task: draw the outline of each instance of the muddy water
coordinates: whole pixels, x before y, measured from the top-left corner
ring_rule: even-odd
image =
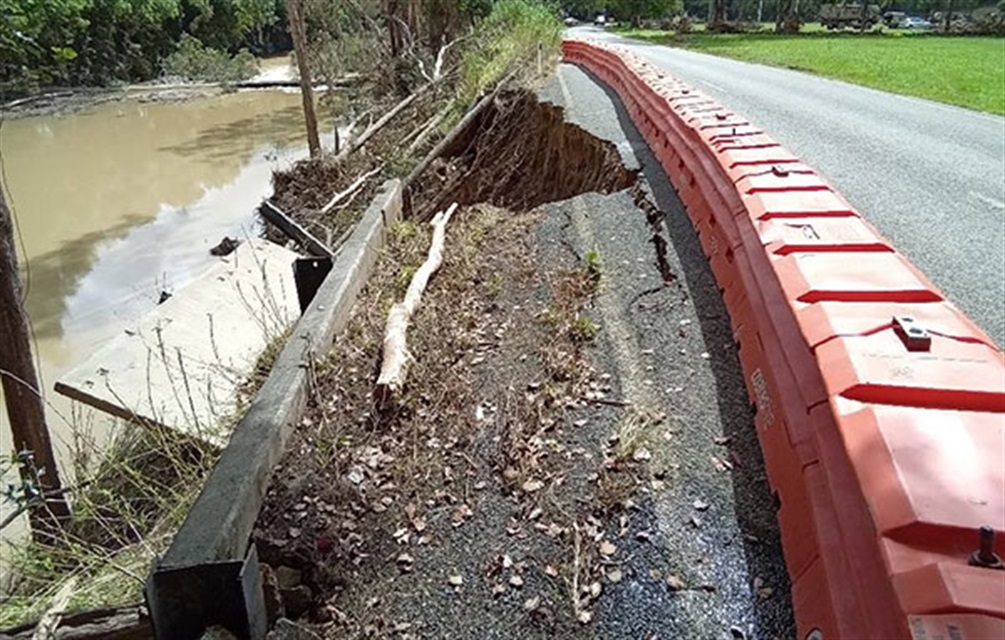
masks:
[[[207,251],[225,235],[246,237],[257,232],[252,211],[271,190],[271,171],[305,155],[299,95],[276,92],[245,92],[178,103],[115,103],[75,115],[29,118],[4,123],[0,132],[5,178],[20,237],[24,280],[28,287],[27,308],[33,326],[47,398],[51,404],[49,420],[66,478],[71,476],[74,439],[69,421],[84,429],[95,421],[70,410],[69,403],[50,390],[58,377],[155,305],[162,290],[172,292],[184,286],[216,260]],[[0,451],[5,457],[12,447],[5,415],[0,420]]]

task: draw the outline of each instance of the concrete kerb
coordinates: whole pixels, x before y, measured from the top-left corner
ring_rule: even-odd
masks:
[[[156,637],[177,640],[197,638],[210,626],[221,625],[240,638],[263,639],[267,631],[260,574],[254,547],[249,548],[250,535],[273,472],[302,413],[306,400],[310,369],[347,323],[353,304],[369,276],[384,245],[387,227],[400,219],[402,212],[402,185],[398,179],[385,182],[343,248],[323,284],[293,330],[268,377],[239,424],[166,554],[155,564],[147,581],[145,594]]]

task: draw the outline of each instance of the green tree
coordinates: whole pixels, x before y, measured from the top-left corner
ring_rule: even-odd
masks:
[[[618,20],[629,21],[636,26],[644,19],[666,18],[681,12],[683,8],[683,0],[616,0],[608,5],[612,10],[614,15]]]

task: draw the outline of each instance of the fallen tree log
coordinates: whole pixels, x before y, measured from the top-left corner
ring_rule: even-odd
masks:
[[[47,637],[59,640],[147,640],[153,637],[153,632],[145,610],[139,605],[127,606],[61,614],[58,626]],[[39,627],[39,622],[21,627],[0,632],[0,640],[28,640],[33,638]]]
[[[431,222],[433,234],[427,259],[414,274],[403,301],[393,305],[388,315],[385,337],[383,343],[382,364],[380,374],[377,381],[376,397],[380,407],[391,406],[403,387],[411,357],[407,348],[407,331],[410,320],[418,307],[423,293],[432,275],[439,269],[443,259],[446,226],[458,205],[454,202],[447,210],[437,213]]]

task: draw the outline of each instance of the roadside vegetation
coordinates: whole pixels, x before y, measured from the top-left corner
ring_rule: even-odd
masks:
[[[756,63],[795,69],[895,93],[914,96],[987,112],[1005,115],[1005,37],[961,37],[891,32],[861,36],[854,33],[835,34],[820,30],[795,36],[761,32],[730,34],[713,34],[700,31],[684,34],[653,30],[626,30],[621,35]]]
[[[657,44],[675,46],[756,63],[801,70],[894,93],[909,95],[992,113],[1005,114],[1005,0],[992,5],[986,0],[906,0],[835,9],[836,3],[825,0],[784,1],[770,4],[748,0],[714,0],[708,3],[691,0],[666,0],[652,3],[633,3],[643,9],[629,10],[615,6],[605,13],[603,4],[586,2],[575,18],[592,22],[598,14],[621,35]],[[826,21],[836,13],[842,19]]]
[[[705,52],[752,62],[801,70],[886,91],[929,99],[987,112],[1005,114],[1005,39],[988,37],[862,37],[846,36],[802,37],[749,34],[693,35],[678,40],[680,46]]]

